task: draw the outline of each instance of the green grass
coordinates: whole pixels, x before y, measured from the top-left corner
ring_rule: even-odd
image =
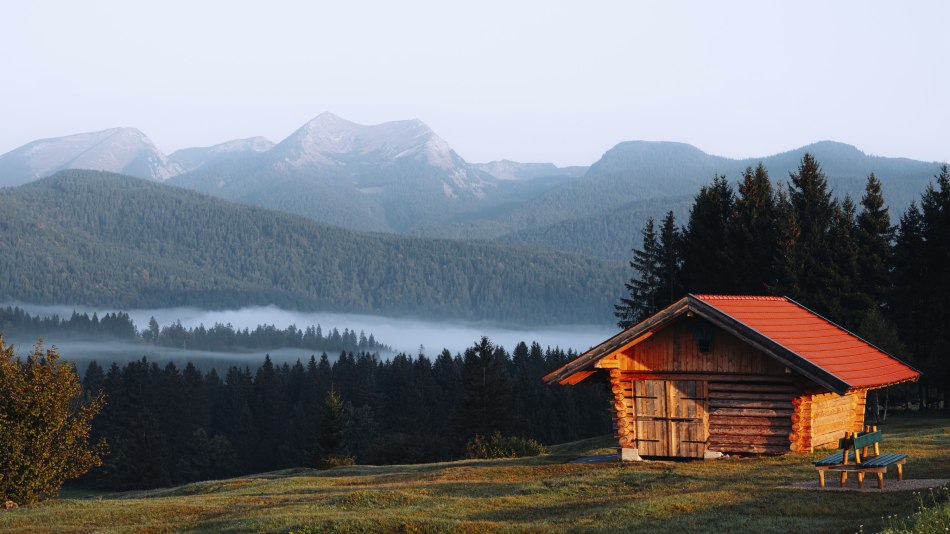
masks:
[[[930,534],[945,533],[950,531],[950,485],[924,492],[913,492],[917,505],[917,509],[912,515],[904,516],[896,514],[887,516],[884,522],[885,527],[882,532],[888,534],[909,533]]]
[[[657,462],[580,465],[563,463],[579,456],[603,453],[613,444],[607,437],[550,447],[548,455],[526,459],[469,461],[399,466],[354,466],[323,471],[296,469],[226,480],[201,482],[169,489],[107,494],[70,494],[30,507],[0,513],[0,532],[363,532],[616,531],[671,532],[846,532],[911,529],[882,517],[886,515],[911,516],[919,510],[919,498],[910,492],[825,492],[788,489],[785,485],[817,478],[810,462],[821,454],[721,460],[706,462]],[[881,426],[885,433],[884,451],[908,452],[907,478],[940,478],[950,476],[950,418],[901,416]]]

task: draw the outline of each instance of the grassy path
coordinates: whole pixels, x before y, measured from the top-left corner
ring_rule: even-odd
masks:
[[[167,489],[76,498],[60,498],[27,508],[0,513],[0,532],[381,532],[493,532],[585,531],[592,532],[848,532],[880,530],[882,514],[911,514],[916,501],[909,492],[862,493],[806,491],[782,487],[816,476],[809,462],[819,454],[680,463],[658,462],[577,465],[563,463],[611,444],[607,437],[553,447],[550,455],[530,459],[457,462],[403,466],[358,466],[327,471],[296,469],[228,480],[203,482]],[[895,417],[882,427],[885,433],[884,450],[910,453],[907,478],[950,478],[950,418]]]

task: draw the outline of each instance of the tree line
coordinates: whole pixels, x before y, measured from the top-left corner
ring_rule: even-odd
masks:
[[[254,329],[236,329],[230,324],[217,323],[208,329],[203,325],[186,329],[179,320],[162,328],[153,316],[146,327],[140,331],[126,312],[112,312],[102,315],[73,312],[70,317],[31,315],[20,307],[0,307],[0,331],[9,337],[28,338],[56,336],[67,339],[98,340],[122,340],[169,347],[222,352],[238,349],[250,349],[301,348],[315,351],[390,352],[392,347],[377,341],[372,333],[358,332],[345,328],[341,333],[335,326],[325,334],[320,324],[301,329],[293,324],[282,330],[273,325],[259,325]]]
[[[144,359],[105,369],[93,361],[85,371],[81,384],[90,399],[104,393],[107,402],[91,427],[93,442],[105,437],[111,450],[101,465],[77,482],[82,485],[113,490],[156,487],[214,478],[318,464],[319,443],[338,442],[326,433],[342,432],[343,452],[361,463],[411,463],[464,458],[468,441],[476,436],[489,437],[496,432],[552,444],[603,434],[609,431],[606,390],[596,378],[571,388],[544,386],[539,377],[577,356],[574,352],[519,343],[511,353],[484,338],[459,355],[444,351],[436,356],[399,354],[387,361],[367,352],[344,352],[333,362],[325,353],[306,362],[275,365],[268,356],[257,369],[232,367],[220,375],[214,369],[204,373],[190,363],[180,370],[172,363],[162,366]],[[341,432],[339,418],[326,422],[326,398],[331,390],[345,405],[345,423]]]
[[[634,250],[630,265],[635,273],[625,286],[628,294],[614,307],[619,326],[629,327],[687,293],[785,295],[914,365],[924,373],[918,389],[921,406],[937,407],[950,387],[950,258],[950,172],[944,164],[920,198],[905,211],[894,226],[878,180],[872,172],[867,178],[865,192],[857,205],[848,195],[839,201],[833,198],[821,166],[813,156],[806,153],[788,181],[775,186],[763,164],[745,170],[736,189],[724,176],[717,176],[696,195],[685,224],[678,225],[672,210],[657,224],[651,217],[642,229],[643,247]]]

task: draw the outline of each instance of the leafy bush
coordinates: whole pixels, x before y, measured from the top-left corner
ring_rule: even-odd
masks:
[[[496,431],[486,440],[482,435],[477,435],[468,441],[466,448],[468,458],[477,459],[512,458],[530,456],[536,456],[547,452],[547,448],[534,439],[530,439],[514,436],[504,436]]]
[[[13,354],[13,347],[7,347],[0,336],[0,503],[19,504],[31,504],[56,492],[67,479],[78,477],[93,467],[101,464],[101,457],[106,451],[106,442],[102,440],[92,447],[89,442],[92,418],[96,416],[105,402],[101,393],[85,403],[79,379],[71,364],[60,361],[60,354],[54,349],[44,349],[41,342],[36,344],[24,363]]]

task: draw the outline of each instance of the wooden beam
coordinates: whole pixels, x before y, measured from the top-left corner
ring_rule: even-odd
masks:
[[[574,385],[578,383],[592,375],[595,374],[595,371],[579,371],[562,379],[559,383],[563,385]]]
[[[700,373],[645,372],[639,371],[622,371],[624,380],[689,380],[708,381],[711,389],[716,382],[762,383],[791,384],[795,378],[788,375],[759,375]]]

